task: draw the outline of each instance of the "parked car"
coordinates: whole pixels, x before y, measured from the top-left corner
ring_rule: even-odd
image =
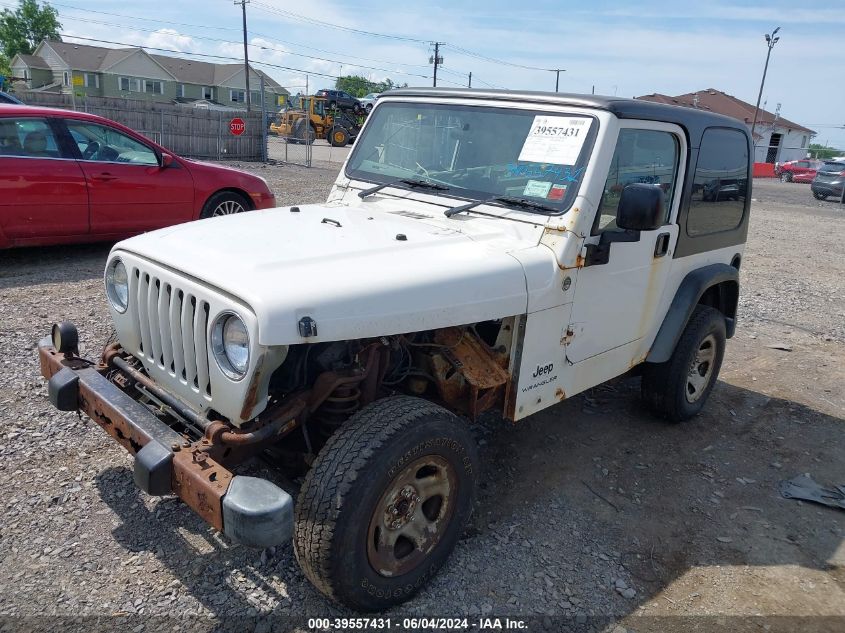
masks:
[[[369,113],[372,109],[376,101],[379,97],[381,93],[370,93],[365,96],[359,99],[360,102],[365,111]]]
[[[331,110],[336,108],[343,110],[351,110],[357,113],[363,112],[363,108],[361,102],[354,96],[344,91],[325,89],[316,91],[315,96],[327,99],[327,107]]]
[[[78,358],[76,327],[62,322],[37,347],[51,403],[61,410],[83,411],[134,457],[134,482],[149,495],[175,495],[231,540],[262,549],[292,540],[297,560],[309,581],[330,598],[368,613],[406,601],[442,567],[467,526],[481,478],[476,441],[466,424],[488,410],[514,423],[617,376],[640,373],[642,397],[657,415],[677,423],[700,413],[717,381],[727,342],[736,329],[740,265],[748,232],[751,192],[751,138],[743,122],[701,110],[599,96],[437,89],[401,89],[380,98],[325,202],[228,217],[140,235],[115,245],[106,262],[104,292],[117,339],[89,363]],[[267,479],[232,472],[244,458],[273,447],[275,463],[304,475],[298,501]],[[730,200],[706,202],[687,195],[692,186],[714,181],[730,185]],[[655,165],[670,167],[648,182],[627,182]],[[159,537],[145,531],[136,536],[151,550]]]
[[[817,168],[821,165],[821,161],[810,159],[801,159],[775,164],[775,174],[783,182],[791,182],[808,183],[812,181],[816,174]]]
[[[23,105],[22,101],[13,95],[0,90],[0,104],[10,104]]]
[[[814,197],[819,200],[824,200],[830,196],[841,199],[843,194],[843,188],[845,185],[845,163],[833,160],[824,161],[824,162],[818,169],[816,175],[811,184],[811,190]]]
[[[115,240],[143,232],[201,218],[275,206],[275,197],[263,179],[232,168],[182,158],[127,127],[98,116],[64,110],[28,106],[4,105],[0,107],[0,248],[61,243]]]
[[[738,200],[746,195],[746,183],[744,180],[730,179],[713,179],[704,184],[702,191],[702,200],[713,202],[725,200]]]

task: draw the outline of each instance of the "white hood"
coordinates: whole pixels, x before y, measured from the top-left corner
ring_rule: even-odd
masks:
[[[354,206],[302,205],[298,214],[285,207],[197,221],[141,235],[119,243],[114,250],[129,251],[198,280],[246,303],[255,313],[259,329],[258,340],[263,346],[361,338],[423,330],[525,313],[527,304],[526,277],[521,264],[511,253],[538,244],[543,229],[506,220],[459,216],[448,219],[408,211],[413,205],[394,199],[366,201]],[[317,337],[301,339],[297,323],[307,315],[317,323]]]

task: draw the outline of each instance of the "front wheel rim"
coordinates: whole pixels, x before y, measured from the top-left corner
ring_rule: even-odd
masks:
[[[213,210],[212,217],[234,214],[243,212],[245,210],[243,205],[237,201],[232,199],[223,201]]]
[[[713,375],[716,358],[717,342],[714,335],[710,334],[703,339],[695,353],[687,375],[685,394],[688,403],[696,403],[708,388]]]
[[[388,485],[376,504],[372,514],[367,535],[367,553],[369,562],[375,572],[382,576],[393,577],[404,575],[416,568],[424,561],[442,539],[452,519],[457,501],[458,485],[457,474],[453,466],[444,458],[438,455],[429,455],[417,459],[399,473]]]

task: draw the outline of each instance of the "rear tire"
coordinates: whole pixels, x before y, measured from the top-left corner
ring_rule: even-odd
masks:
[[[250,202],[243,195],[230,191],[222,191],[211,196],[205,204],[200,215],[201,219],[239,213],[252,210],[253,208]]]
[[[380,611],[410,599],[437,571],[447,559],[461,535],[473,505],[479,465],[475,443],[466,425],[452,413],[428,401],[404,395],[379,400],[355,414],[332,436],[317,457],[303,484],[297,504],[294,543],[295,554],[304,573],[319,591],[333,599],[359,611]]]
[[[826,200],[828,196],[819,192],[813,191],[813,196],[818,200],[822,200],[822,201]]]
[[[715,385],[724,355],[726,336],[725,318],[721,312],[709,306],[697,305],[668,362],[658,364],[646,364],[643,370],[641,390],[643,399],[655,413],[673,422],[681,422],[689,419],[700,412]]]

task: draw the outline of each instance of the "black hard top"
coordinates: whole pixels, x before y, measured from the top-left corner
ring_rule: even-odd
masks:
[[[571,106],[604,110],[610,112],[619,118],[658,121],[676,124],[687,129],[693,137],[701,136],[694,133],[713,126],[737,129],[748,135],[748,127],[742,122],[730,117],[702,110],[641,100],[606,96],[547,92],[453,88],[402,88],[383,93],[385,97],[406,97],[453,98],[487,100],[513,101],[542,104]]]

